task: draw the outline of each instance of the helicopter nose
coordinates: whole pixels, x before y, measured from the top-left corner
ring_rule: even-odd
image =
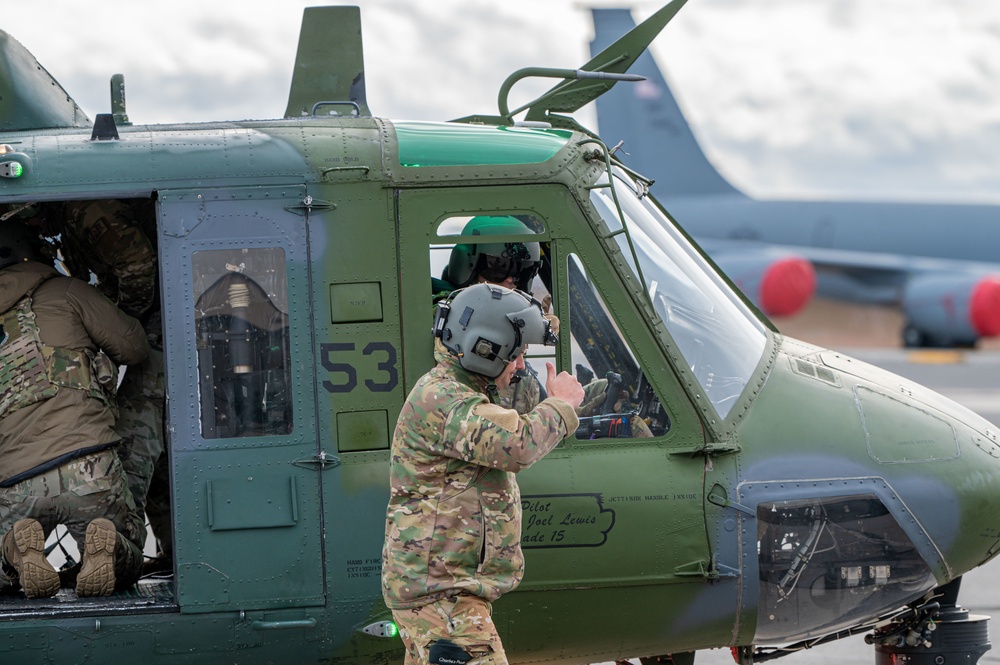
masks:
[[[1000,450],[996,427],[969,410],[920,385],[839,353],[823,353],[789,358],[793,373],[769,381],[776,411],[795,424],[793,446],[786,447],[783,457],[745,455],[746,480],[739,487],[739,504],[754,514],[759,571],[757,643],[785,643],[828,634],[895,610],[993,558],[1000,549]],[[813,415],[800,419],[787,414],[801,411]],[[769,394],[758,403],[772,402]]]
[[[829,364],[868,380],[854,387],[854,396],[869,455],[880,475],[890,483],[909,513],[940,553],[941,565],[936,574],[943,583],[987,561],[997,553],[1000,538],[1000,430],[981,416],[928,388],[862,362],[832,353]]]

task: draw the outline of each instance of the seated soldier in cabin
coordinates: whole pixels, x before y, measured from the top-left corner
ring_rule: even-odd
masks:
[[[54,596],[60,589],[60,576],[46,558],[45,542],[49,532],[62,523],[78,544],[83,562],[75,583],[78,596],[105,596],[136,583],[142,568],[141,536],[144,529],[128,487],[126,476],[116,450],[114,390],[117,384],[117,366],[143,362],[149,349],[143,327],[87,283],[62,275],[41,260],[39,236],[24,225],[8,220],[0,224],[0,477],[0,591],[19,585],[30,599]]]
[[[37,229],[49,242],[42,250],[53,258],[60,258],[68,275],[90,282],[94,275],[96,288],[123,311],[141,322],[150,346],[150,353],[143,362],[128,369],[117,393],[118,417],[115,428],[123,443],[119,451],[139,515],[148,517],[157,546],[157,558],[147,564],[147,572],[172,570],[172,527],[170,515],[169,474],[163,425],[165,400],[161,314],[157,289],[156,227],[154,201],[150,199],[117,200],[109,199],[43,203],[11,204],[3,217],[12,216]],[[145,547],[146,533],[144,529],[141,546]]]

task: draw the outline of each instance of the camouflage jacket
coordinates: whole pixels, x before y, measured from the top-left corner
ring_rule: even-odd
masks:
[[[7,312],[32,289],[32,309],[41,343],[48,347],[65,349],[92,356],[101,348],[118,365],[141,363],[149,351],[146,336],[138,321],[126,315],[91,286],[79,280],[59,275],[51,266],[26,261],[0,270],[0,312]],[[115,415],[107,402],[96,398],[86,390],[67,389],[58,391],[52,396],[17,409],[0,419],[0,484],[6,484],[13,478],[29,477],[48,468],[54,462],[109,445],[118,439],[113,430]]]
[[[62,221],[55,225],[61,233],[61,247],[65,265],[73,276],[88,281],[91,270],[97,278],[97,288],[127,314],[138,318],[150,310],[155,301],[157,268],[156,251],[152,241],[155,237],[155,220],[152,208],[142,210],[139,206],[149,206],[151,202],[143,201],[134,203],[116,200],[70,202],[66,204],[60,214],[53,214]]]
[[[579,420],[570,405],[557,398],[548,398],[523,415],[494,403],[487,396],[488,379],[463,370],[450,354],[435,353],[438,365],[418,380],[402,409],[393,438],[382,578],[384,602],[392,609],[418,607],[445,597],[461,594],[477,595],[491,601],[517,586],[523,573],[520,494],[514,474],[539,460],[576,429]]]

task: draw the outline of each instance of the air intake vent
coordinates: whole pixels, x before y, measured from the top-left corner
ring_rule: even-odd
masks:
[[[798,373],[818,380],[836,387],[840,387],[840,383],[836,373],[826,367],[811,363],[799,358],[791,359],[793,370]]]

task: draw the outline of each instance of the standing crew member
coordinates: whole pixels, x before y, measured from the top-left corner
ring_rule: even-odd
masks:
[[[114,395],[117,365],[143,362],[149,349],[143,328],[87,283],[58,274],[51,266],[39,263],[38,236],[19,223],[8,221],[0,224],[0,479],[0,590],[19,582],[29,598],[53,596],[60,588],[59,576],[45,557],[45,538],[57,524],[64,524],[79,546],[83,561],[75,586],[78,596],[103,596],[136,583],[143,564],[139,541],[144,527],[133,502],[116,450]]]
[[[515,372],[523,367],[523,354],[528,343],[554,345],[557,341],[538,301],[526,293],[485,283],[456,291],[439,305],[433,333],[444,345],[435,349],[436,366],[417,381],[400,413],[393,439],[382,580],[384,601],[391,608],[406,649],[406,665],[463,662],[504,665],[507,659],[491,618],[491,602],[517,586],[523,575],[520,496],[514,474],[539,460],[578,427],[576,409],[584,397],[578,380],[547,362],[547,398],[524,415],[496,403],[497,391],[505,388]]]

